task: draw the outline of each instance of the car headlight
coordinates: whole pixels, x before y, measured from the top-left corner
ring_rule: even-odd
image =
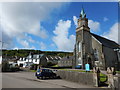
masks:
[[[37,72],[37,74],[40,74],[40,72]]]

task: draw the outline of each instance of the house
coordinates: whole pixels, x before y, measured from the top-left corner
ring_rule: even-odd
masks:
[[[64,57],[59,61],[58,62],[58,66],[63,67],[71,67],[73,62],[74,56],[66,56],[68,57]]]
[[[30,54],[26,57],[20,58],[17,62],[20,67],[27,67],[33,64],[35,64],[45,66],[47,65],[47,62],[52,62],[53,64],[57,64],[60,59],[60,57],[58,56],[53,56],[42,54],[36,54],[32,55]]]
[[[45,58],[44,60],[42,59],[46,56],[43,54],[37,54],[31,55],[31,54],[26,57],[20,58],[17,62],[20,67],[27,67],[33,64],[40,64],[44,66],[46,66],[47,62],[47,60]]]
[[[58,64],[58,61],[62,60],[61,59],[61,57],[59,56],[52,56],[48,55],[47,57],[46,55],[47,62],[51,62],[53,64]]]
[[[8,60],[8,65],[9,63],[10,67],[13,67],[18,66],[17,61],[17,59],[12,59],[14,60]]]
[[[86,18],[86,15],[83,8],[82,9],[80,14],[80,18],[78,20],[78,27],[76,29],[76,42],[74,50],[74,55],[75,57],[73,61],[73,67],[74,69],[77,65],[81,65],[83,69],[85,68],[85,64],[88,63],[90,64],[91,69],[94,67],[101,67],[99,68],[104,70],[108,68],[106,67],[115,67],[116,70],[120,69],[120,46],[119,44],[115,42],[100,36],[92,33],[91,34],[90,29],[88,25],[88,18]]]

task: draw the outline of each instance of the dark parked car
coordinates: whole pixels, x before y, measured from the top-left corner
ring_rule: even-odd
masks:
[[[39,69],[38,71],[37,69],[36,76],[39,80],[40,79],[51,78],[56,78],[56,74],[51,70],[47,69]]]

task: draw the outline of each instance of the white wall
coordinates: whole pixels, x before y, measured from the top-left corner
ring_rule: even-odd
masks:
[[[26,66],[26,62],[28,62],[28,58],[26,61],[20,61],[22,60],[17,61],[17,63],[18,65],[23,64],[23,68],[24,67]],[[36,59],[31,60],[33,59],[29,59],[29,63],[39,64],[39,60],[41,59],[37,59],[37,62]]]
[[[2,56],[0,56],[0,64],[2,64]]]

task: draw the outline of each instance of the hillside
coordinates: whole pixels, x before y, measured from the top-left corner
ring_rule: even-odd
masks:
[[[21,49],[17,50],[2,50],[2,55],[3,59],[5,57],[15,58],[13,57],[25,57],[29,55],[29,53],[34,54],[43,54],[55,56],[57,55],[62,57],[67,56],[71,56],[74,54],[71,52],[67,52],[53,51],[48,51],[34,50],[24,49]]]

